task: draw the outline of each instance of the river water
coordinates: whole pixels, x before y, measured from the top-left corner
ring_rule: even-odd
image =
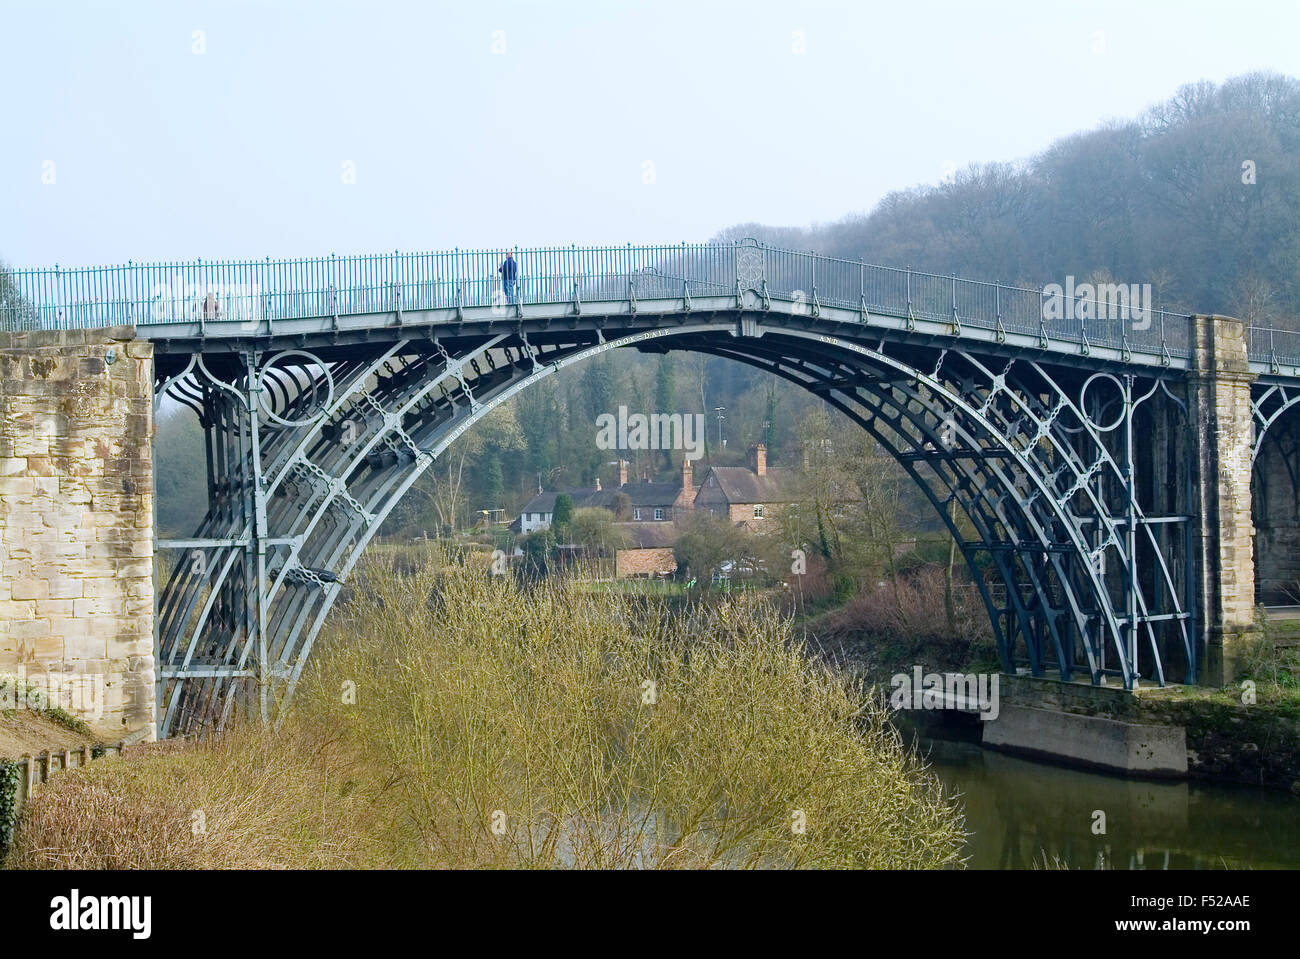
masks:
[[[1067,866],[1072,869],[1181,869],[1300,868],[1300,799],[1280,790],[1182,781],[1146,781],[1095,773],[1009,756],[970,743],[928,739],[920,744],[935,772],[950,789],[960,792],[967,818],[969,867],[987,869]],[[1096,810],[1105,813],[1105,834],[1094,834]]]

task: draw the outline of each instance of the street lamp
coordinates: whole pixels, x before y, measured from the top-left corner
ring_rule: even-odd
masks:
[[[725,418],[724,414],[725,407],[716,407],[715,412],[717,415],[719,444],[720,448],[725,448],[725,440],[723,437],[723,422]]]

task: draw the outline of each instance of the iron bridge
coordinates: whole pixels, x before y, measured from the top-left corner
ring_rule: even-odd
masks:
[[[205,431],[208,510],[193,536],[156,543],[176,558],[159,592],[156,628],[160,736],[226,721],[237,701],[257,689],[263,714],[290,697],[326,618],[369,540],[414,481],[476,420],[527,387],[607,349],[692,350],[745,363],[805,388],[851,418],[899,462],[955,536],[991,620],[1003,670],[1123,684],[1197,682],[1196,561],[1188,375],[1194,364],[1193,318],[1100,300],[1075,303],[1068,320],[1045,308],[1045,292],[772,248],[747,240],[715,244],[518,250],[518,287],[508,297],[497,274],[502,254],[488,250],[276,261],[183,263],[12,273],[27,305],[1,320],[11,327],[60,328],[128,324],[155,345],[156,401],[170,397],[195,411]],[[1258,436],[1300,396],[1300,333],[1251,329],[1248,365],[1256,378]]]

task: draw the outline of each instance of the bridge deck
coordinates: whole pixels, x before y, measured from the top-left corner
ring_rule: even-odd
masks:
[[[8,275],[16,297],[0,302],[0,326],[10,329],[56,329],[130,325],[152,340],[181,341],[296,336],[401,325],[553,319],[583,312],[616,315],[683,313],[684,309],[716,309],[729,298],[729,309],[772,309],[793,315],[832,316],[854,323],[875,322],[907,332],[970,336],[1060,353],[1186,368],[1191,355],[1191,318],[1150,308],[1138,289],[1124,286],[1033,289],[882,266],[746,242],[589,248],[575,246],[517,250],[518,280],[513,298],[507,295],[498,272],[503,254],[488,250],[282,260],[137,264],[80,269],[16,270]],[[1250,330],[1250,357],[1257,373],[1286,377],[1300,376],[1300,331],[1258,328]]]

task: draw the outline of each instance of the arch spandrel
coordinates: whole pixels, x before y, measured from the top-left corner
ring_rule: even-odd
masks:
[[[849,327],[808,314],[683,311],[672,324],[647,325],[623,316],[556,323],[410,331],[368,344],[225,353],[220,362],[177,364],[159,387],[201,413],[208,439],[210,510],[190,541],[202,557],[201,572],[177,564],[162,591],[159,612],[162,733],[225,720],[233,707],[232,689],[279,684],[291,692],[326,616],[367,543],[420,474],[476,421],[520,391],[597,353],[619,348],[698,350],[756,365],[824,397],[868,432],[899,461],[957,538],[993,624],[1003,668],[1119,682],[1164,681],[1170,649],[1181,650],[1185,674],[1194,678],[1195,665],[1179,551],[1161,540],[1126,490],[1125,453],[1088,418],[1079,372],[956,337],[891,343],[868,325]],[[1126,424],[1157,375],[1119,380]],[[963,511],[979,539],[966,541],[946,514],[951,501]],[[978,555],[989,555],[998,582],[985,582],[975,566]]]

